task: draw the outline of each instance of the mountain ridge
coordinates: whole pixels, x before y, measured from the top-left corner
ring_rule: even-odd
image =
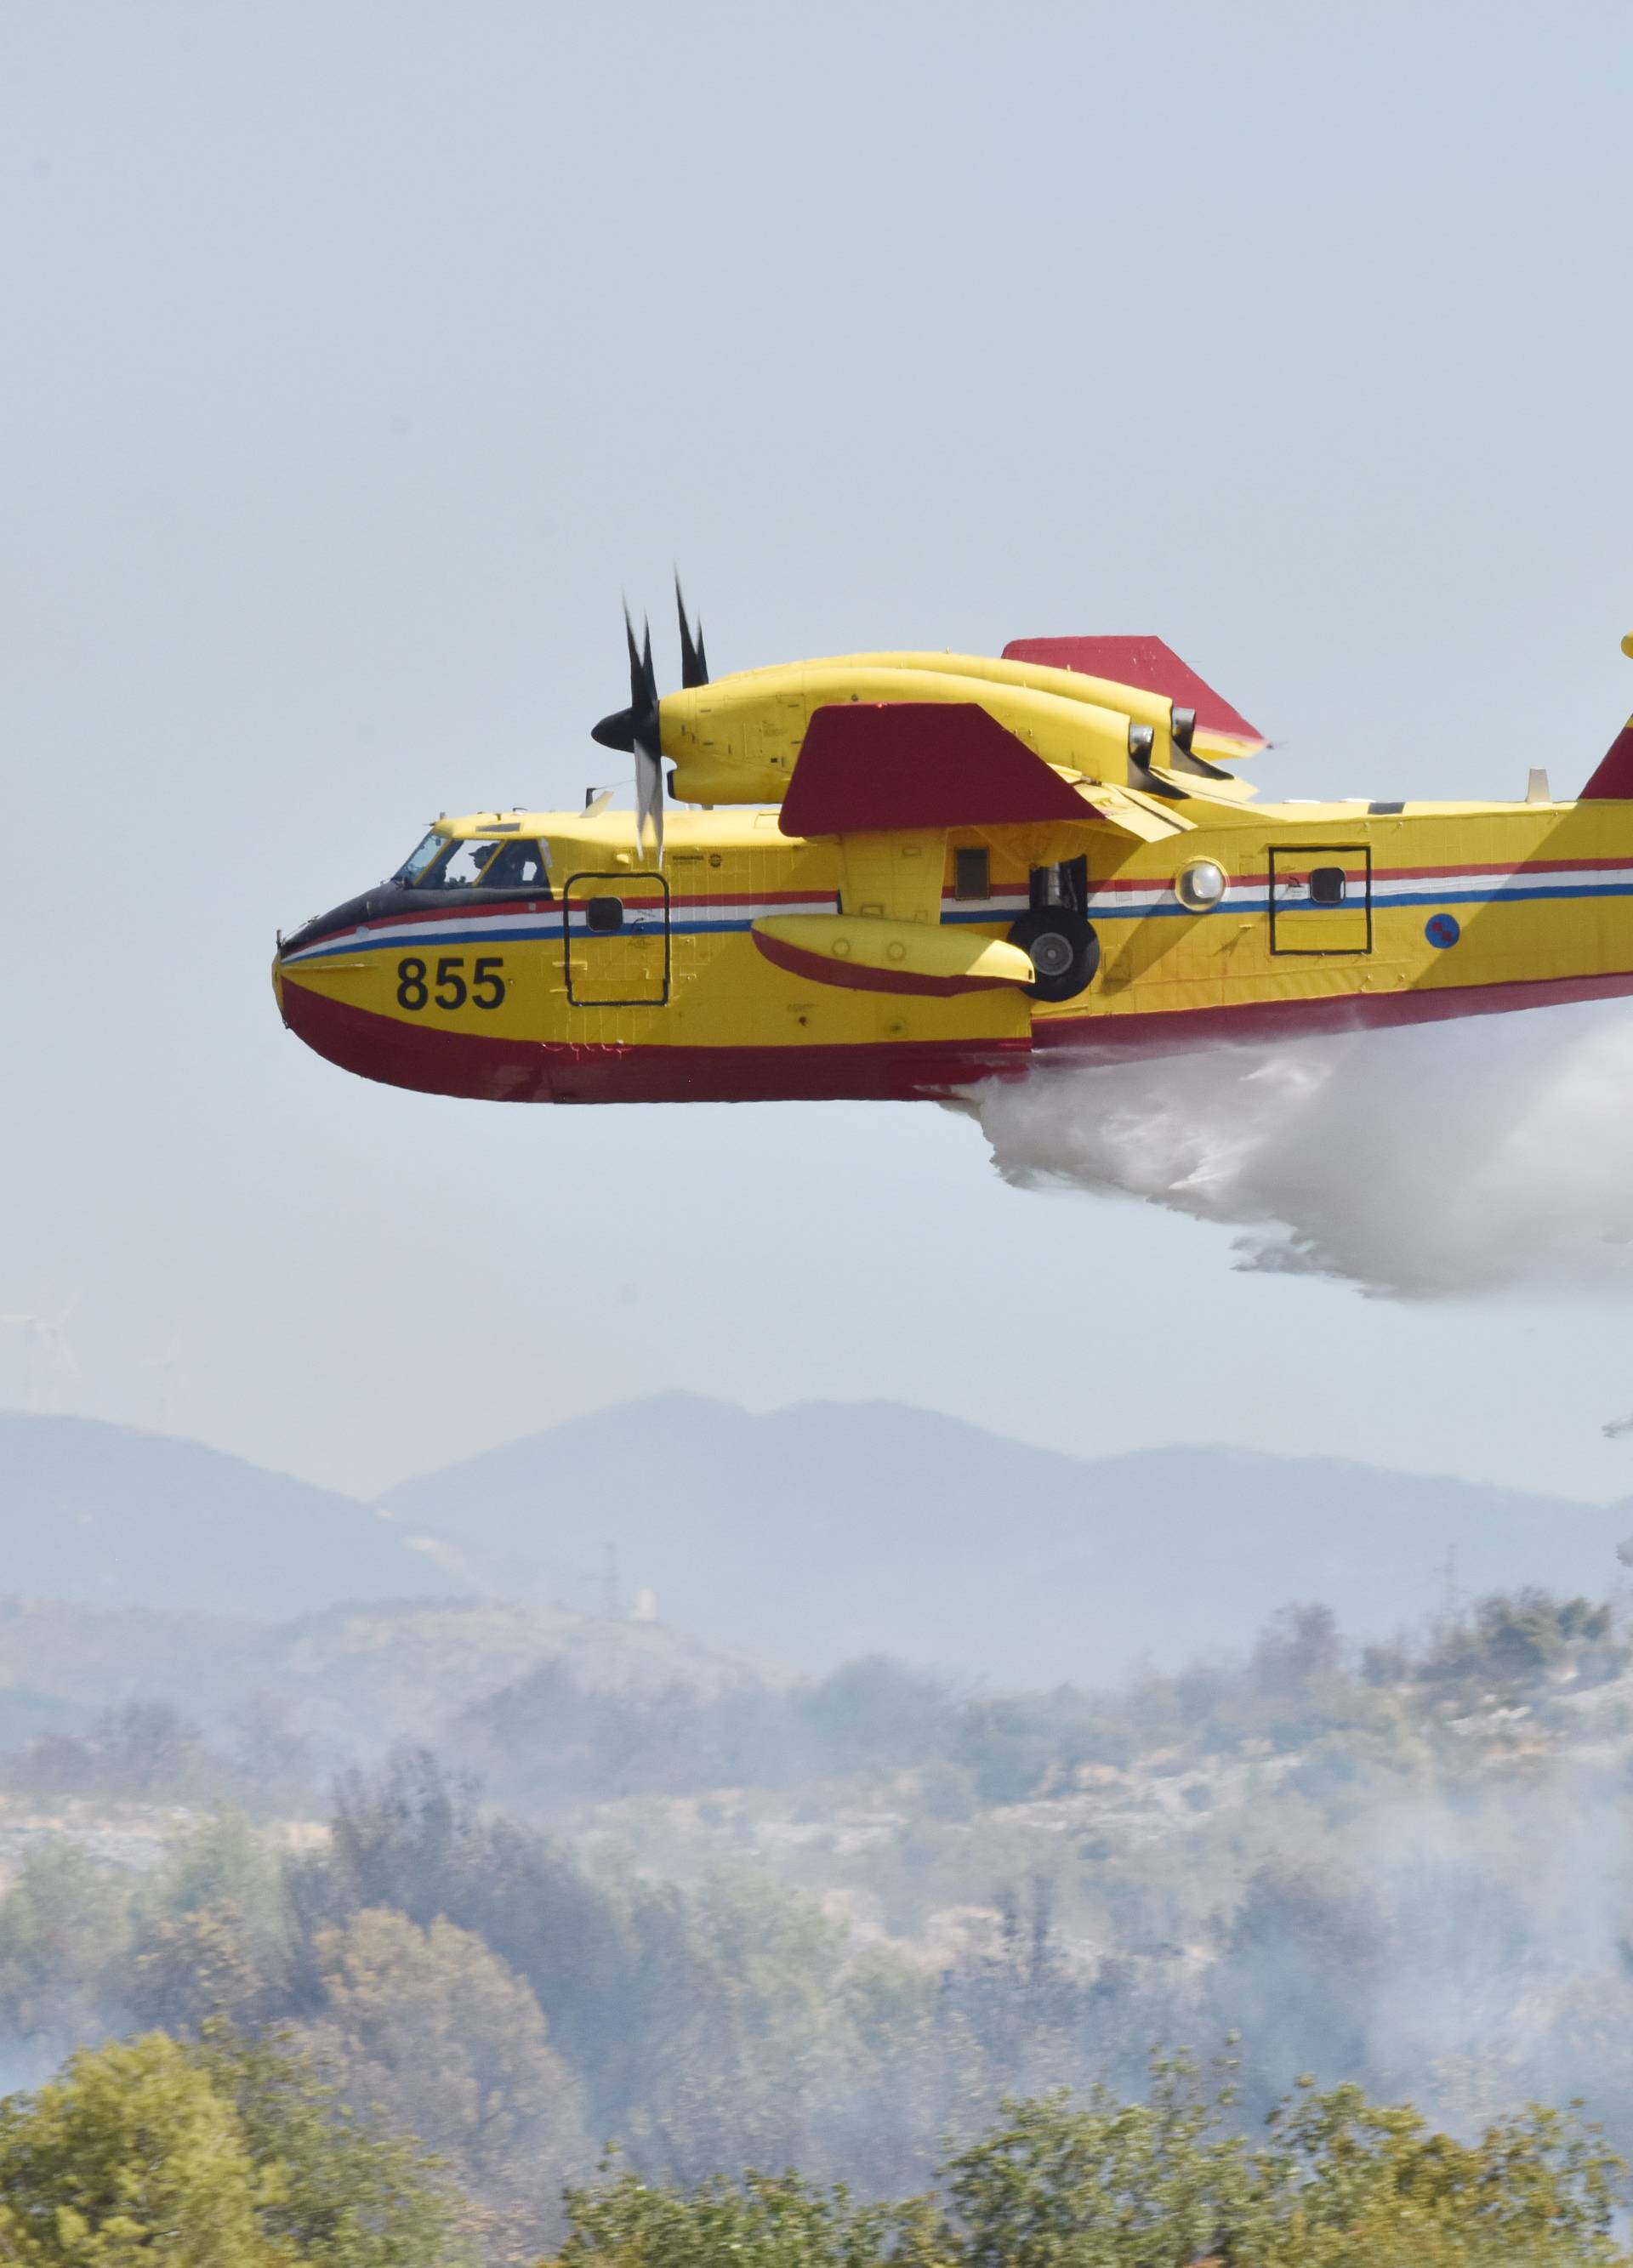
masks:
[[[0,1592],[96,1606],[148,1606],[276,1622],[352,1597],[447,1596],[454,1587],[432,1558],[360,1501],[194,1441],[88,1418],[0,1411]]]
[[[1444,1606],[1452,1559],[1465,1596],[1531,1583],[1602,1597],[1619,1575],[1615,1553],[1633,1511],[1339,1459],[1181,1444],[1087,1458],[1023,1443],[965,1420],[890,1402],[798,1403],[752,1413],[719,1398],[674,1392],[568,1419],[395,1486],[373,1506],[198,1445],[92,1419],[0,1413],[0,1594],[106,1607],[237,1616],[264,1624],[360,1602],[503,1602],[576,1616],[626,1616],[644,1590],[643,1609],[708,1650],[818,1675],[860,1653],[883,1653],[1009,1685],[1111,1683],[1143,1660],[1166,1668],[1245,1648],[1270,1614],[1292,1600],[1323,1599],[1355,1638],[1385,1638]]]
[[[467,1576],[547,1596],[591,1547],[616,1550],[629,1582],[653,1587],[665,1617],[702,1638],[817,1672],[853,1653],[879,1650],[1016,1683],[1116,1677],[1144,1656],[1171,1668],[1199,1654],[1240,1649],[1275,1609],[1294,1599],[1324,1598],[1357,1637],[1384,1639],[1445,1603],[1447,1555],[1454,1553],[1467,1594],[1537,1583],[1603,1595],[1617,1574],[1614,1553],[1630,1512],[1450,1476],[1402,1473],[1360,1461],[1177,1444],[1089,1459],[1022,1443],[966,1421],[888,1402],[799,1403],[757,1414],[710,1397],[670,1394],[565,1422],[397,1486],[380,1499],[387,1514],[450,1544]]]

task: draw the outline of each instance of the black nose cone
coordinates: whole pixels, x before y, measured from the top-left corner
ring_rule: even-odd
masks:
[[[592,729],[592,738],[596,743],[610,749],[632,754],[634,747],[633,720],[632,711],[627,709],[612,713],[598,721]]]

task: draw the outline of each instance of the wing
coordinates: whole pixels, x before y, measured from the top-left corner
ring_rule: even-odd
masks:
[[[779,828],[789,836],[835,838],[840,854],[842,911],[831,916],[765,917],[753,924],[759,949],[781,966],[852,988],[942,994],[1026,985],[1035,974],[1026,954],[1011,944],[941,924],[947,835],[954,828],[1016,829],[1026,838],[1030,863],[1077,855],[1092,831],[1109,827],[1142,840],[1160,839],[1193,824],[1162,795],[1088,780],[1047,762],[977,703],[852,702],[827,703],[812,715],[779,814]]]
[[[1193,823],[1161,797],[1068,773],[1045,761],[977,703],[829,703],[813,713],[780,812],[780,831],[797,836],[896,833],[938,834],[960,827],[1110,826],[1147,841],[1186,829]]]
[[[824,704],[811,718],[780,812],[781,832],[802,836],[1048,822],[1091,823],[1095,815],[1075,785],[976,703],[911,703]]]

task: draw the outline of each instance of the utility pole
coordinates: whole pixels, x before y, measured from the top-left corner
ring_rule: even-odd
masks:
[[[1457,1549],[1454,1543],[1449,1545],[1445,1558],[1439,1571],[1442,1580],[1442,1618],[1448,1626],[1456,1621],[1459,1596],[1457,1580]]]

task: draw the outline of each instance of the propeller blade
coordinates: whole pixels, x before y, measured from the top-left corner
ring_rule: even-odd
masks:
[[[644,666],[641,653],[637,647],[631,615],[625,600],[624,610],[630,673],[632,712],[639,712],[647,690],[647,673],[650,666],[650,634],[648,626],[647,638],[647,659]]]
[[[592,737],[599,745],[624,753],[632,753],[636,745],[636,728],[643,709],[647,705],[650,672],[650,641],[648,637],[647,667],[643,669],[642,656],[636,644],[632,618],[626,600],[624,608],[631,688],[629,707],[602,718],[592,728]],[[655,707],[655,686],[651,692],[652,704]]]
[[[689,622],[677,570],[675,585],[682,654],[682,683],[684,689],[693,689],[710,682],[700,616],[694,634]]]
[[[650,625],[647,620],[644,624],[644,648],[640,662],[639,697],[642,704],[656,722],[658,696],[653,657]]]
[[[644,649],[638,657],[626,611],[626,624],[632,669],[632,710],[639,844],[646,855],[649,827],[654,839],[654,858],[661,861],[663,838],[663,789],[659,706],[649,622],[644,623]]]
[[[656,860],[661,860],[663,840],[663,792],[661,762],[656,751],[639,742],[635,748],[638,838],[643,855],[647,854],[649,827],[653,836],[652,854]]]
[[[626,709],[609,714],[592,727],[592,738],[601,746],[634,755],[638,829],[638,840],[645,855],[650,830],[659,860],[662,853],[664,799],[660,709],[649,622],[643,624],[643,644],[638,646],[627,601],[624,608],[630,677],[630,703]],[[700,635],[695,658],[703,665]],[[687,653],[693,652],[688,637]]]

